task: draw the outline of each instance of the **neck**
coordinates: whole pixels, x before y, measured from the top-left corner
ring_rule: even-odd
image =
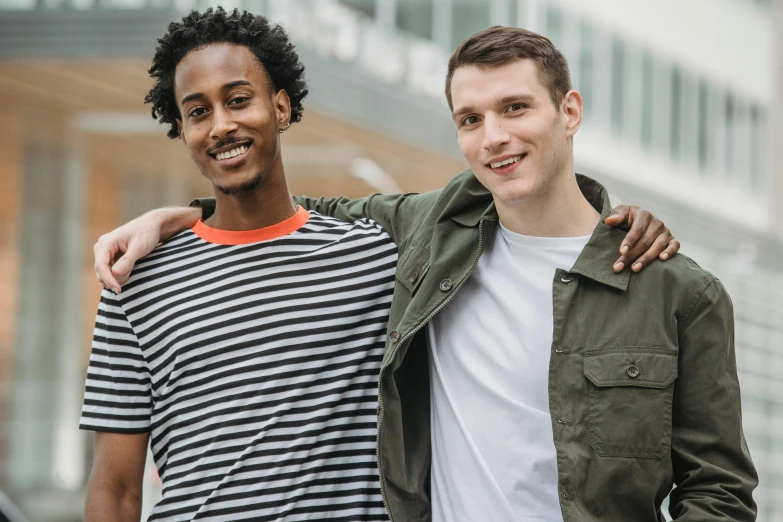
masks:
[[[552,179],[549,183],[527,198],[508,204],[493,196],[501,223],[508,229],[519,234],[541,237],[577,237],[590,235],[600,219],[600,215],[587,200],[580,190],[572,167]]]
[[[263,181],[256,187],[243,193],[227,195],[215,188],[216,209],[214,214],[204,222],[211,227],[219,230],[236,231],[253,230],[274,225],[291,217],[297,212],[290,193],[281,167],[280,175],[270,176],[265,176]]]

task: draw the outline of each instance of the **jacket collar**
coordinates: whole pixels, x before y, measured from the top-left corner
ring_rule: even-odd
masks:
[[[623,230],[604,224],[604,220],[610,215],[612,208],[608,192],[601,184],[585,176],[577,174],[577,182],[582,192],[586,198],[600,214],[599,220],[588,242],[577,259],[570,272],[584,276],[622,291],[626,291],[630,280],[631,270],[626,269],[618,274],[614,272],[613,265],[619,255],[619,247],[626,234]]]
[[[444,215],[463,226],[472,227],[476,226],[482,218],[487,217],[498,219],[497,213],[491,193],[480,183],[471,170],[467,169],[453,178],[444,189],[444,194],[448,197],[450,191],[452,196],[444,210]]]
[[[569,273],[578,274],[622,291],[626,292],[632,272],[628,269],[618,274],[614,272],[613,265],[619,255],[619,247],[626,234],[624,231],[604,224],[604,220],[611,212],[611,205],[607,191],[601,184],[590,178],[576,173],[577,182],[581,191],[586,198],[601,215],[600,219],[589,240]],[[444,195],[448,197],[450,191],[452,196],[444,211],[444,216],[464,226],[474,227],[484,218],[498,218],[496,209],[491,194],[468,169],[455,176],[444,189]]]

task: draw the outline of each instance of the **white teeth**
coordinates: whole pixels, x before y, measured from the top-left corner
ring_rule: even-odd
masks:
[[[518,155],[507,159],[503,161],[494,163],[490,163],[491,168],[498,168],[509,164],[514,163],[520,160],[522,156]]]
[[[237,156],[247,151],[249,146],[243,145],[236,148],[216,155],[216,159],[219,160],[229,159]]]

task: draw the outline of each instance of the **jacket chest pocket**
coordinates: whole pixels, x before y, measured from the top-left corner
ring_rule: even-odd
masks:
[[[666,349],[628,347],[584,353],[584,375],[587,381],[589,404],[589,425],[591,446],[598,455],[606,457],[662,458],[671,446],[673,384],[677,376],[677,356],[675,351]]]
[[[423,249],[415,245],[411,244],[406,250],[404,254],[400,257],[396,274],[397,280],[409,291],[412,296],[415,293],[429,268],[429,254]]]

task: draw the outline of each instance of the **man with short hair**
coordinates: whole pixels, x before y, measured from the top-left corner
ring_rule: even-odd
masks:
[[[392,520],[650,521],[662,521],[661,504],[674,484],[669,512],[679,521],[756,519],[752,491],[758,481],[743,438],[734,352],[732,305],[719,281],[682,255],[633,275],[621,266],[609,269],[611,252],[623,244],[622,234],[604,224],[611,214],[607,194],[601,185],[574,173],[572,139],[581,124],[582,99],[571,87],[566,61],[547,38],[522,29],[493,27],[468,38],[451,57],[446,91],[453,113],[460,147],[471,168],[434,193],[403,196],[372,196],[359,200],[297,199],[311,209],[344,219],[368,216],[387,230],[401,250],[387,343],[379,381],[378,458],[383,493]],[[187,221],[187,211],[152,214],[96,244],[97,269],[107,283],[115,284],[107,260],[134,241],[157,234],[160,221]],[[671,257],[677,245],[666,238],[656,240],[661,257]],[[211,203],[204,201],[204,216],[211,214]],[[120,262],[131,267],[135,254]]]

